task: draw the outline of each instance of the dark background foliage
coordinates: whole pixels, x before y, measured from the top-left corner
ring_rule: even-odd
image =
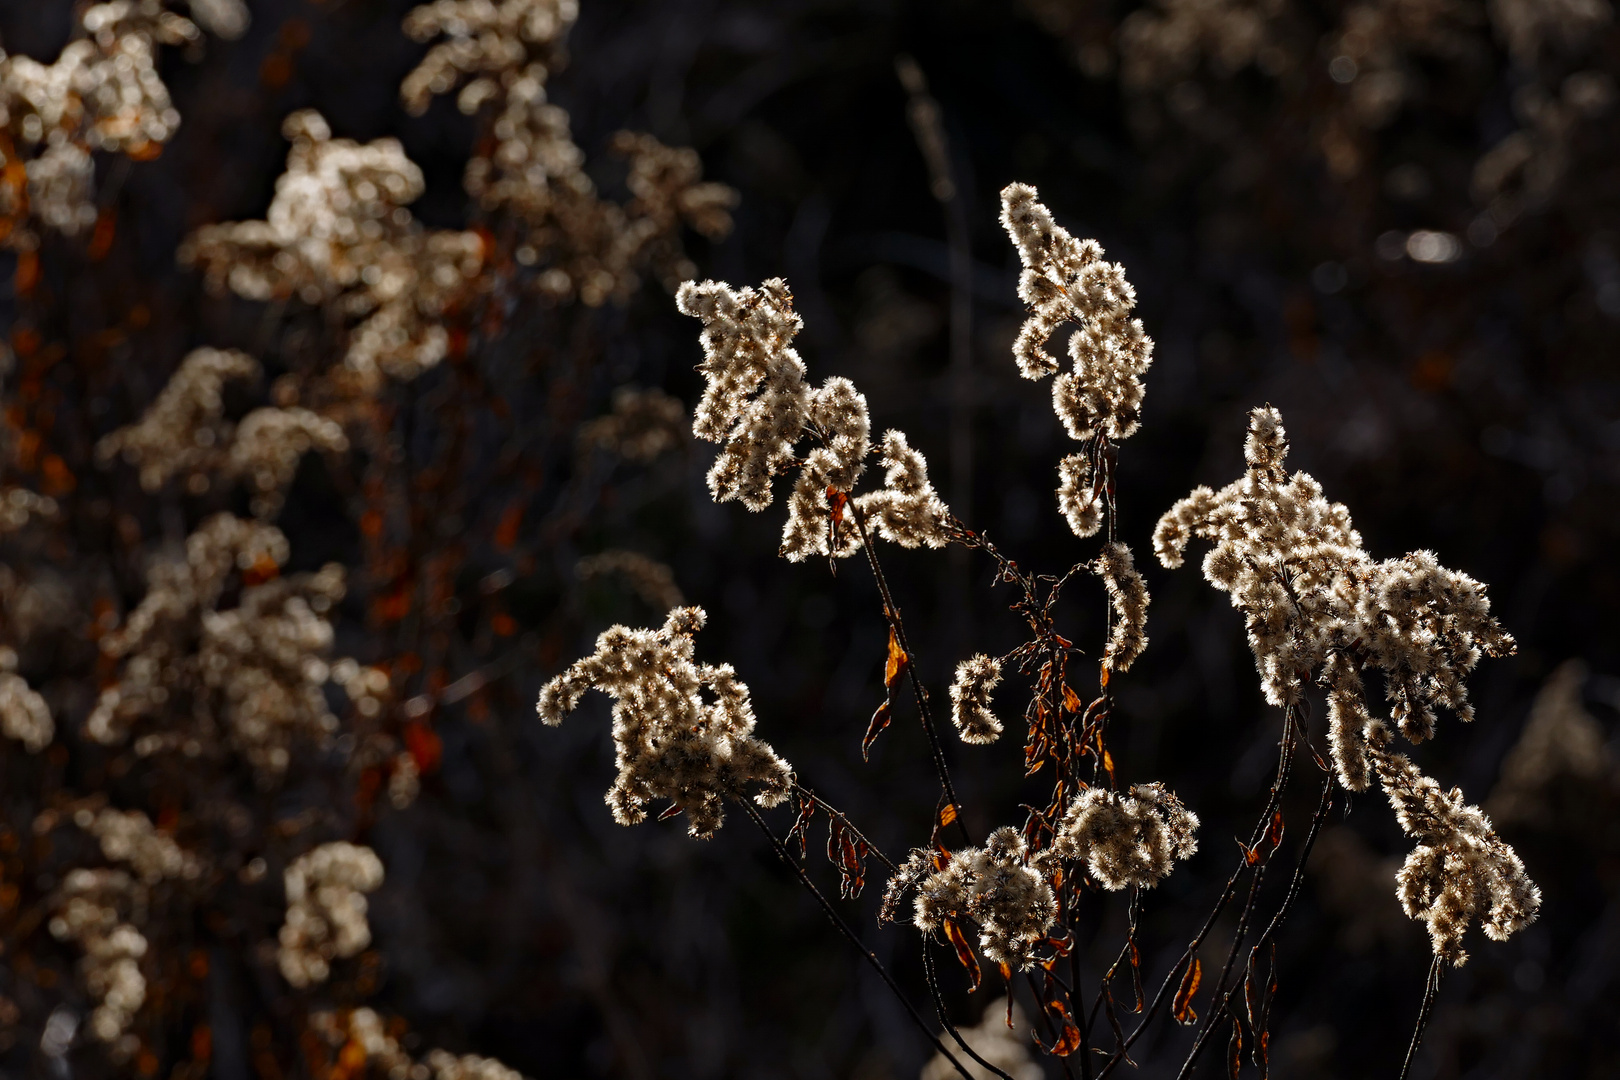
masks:
[[[1155,518],[1192,486],[1238,476],[1245,411],[1266,401],[1282,409],[1298,466],[1349,507],[1375,558],[1421,548],[1485,582],[1520,652],[1475,674],[1473,726],[1447,718],[1419,761],[1483,802],[1544,678],[1566,658],[1587,662],[1586,704],[1612,734],[1620,699],[1619,571],[1620,426],[1617,112],[1576,132],[1563,185],[1483,247],[1465,239],[1454,262],[1420,264],[1378,238],[1423,227],[1468,235],[1471,164],[1514,127],[1511,95],[1528,77],[1485,32],[1469,64],[1422,61],[1423,91],[1370,145],[1358,175],[1336,177],[1311,149],[1312,123],[1334,105],[1325,73],[1300,90],[1247,73],[1207,82],[1203,122],[1138,124],[1117,79],[1083,72],[1073,42],[1012,2],[586,1],[552,92],[593,161],[621,127],[698,149],[707,173],[741,192],[732,236],[693,253],[704,274],[740,285],[786,276],[807,325],[798,342],[814,378],[846,374],[869,396],[875,425],[904,428],[957,512],[1028,566],[1057,572],[1092,552],[1065,529],[1051,496],[1065,440],[1042,387],[1019,381],[1007,348],[1019,320],[1015,254],[996,223],[998,189],[1015,179],[1035,184],[1062,223],[1124,263],[1157,348],[1141,432],[1121,450],[1120,522],[1152,589],[1148,652],[1120,684],[1111,747],[1125,779],[1164,779],[1203,816],[1202,852],[1147,898],[1142,945],[1153,976],[1166,969],[1224,881],[1236,836],[1262,804],[1281,718],[1260,699],[1238,616],[1192,567],[1166,573],[1147,556]],[[488,693],[432,715],[443,758],[414,807],[363,825],[389,876],[372,903],[378,973],[331,992],[405,1018],[420,1044],[490,1054],[531,1076],[909,1078],[927,1051],[896,1005],[736,812],[713,842],[689,841],[680,820],[621,829],[601,801],[612,767],[604,701],[592,701],[560,731],[540,728],[531,710],[536,689],[612,622],[662,618],[613,582],[576,582],[579,556],[625,547],[667,562],[687,597],[710,612],[698,658],[732,663],[753,689],[762,735],[892,855],[924,837],[936,790],[921,734],[906,710],[863,765],[857,747],[881,688],[884,630],[865,566],[790,565],[775,557],[781,516],[708,501],[701,444],[642,468],[574,455],[572,433],[623,385],[655,386],[696,401],[697,328],[654,282],[623,308],[555,309],[518,296],[478,347],[479,372],[516,420],[473,413],[461,476],[481,494],[455,511],[425,500],[410,527],[470,544],[456,587],[469,597],[500,572],[517,633],[492,644],[467,607],[450,675],[499,662]],[[470,221],[459,177],[477,128],[443,100],[417,120],[399,108],[395,88],[422,51],[397,29],[409,2],[256,0],[247,37],[162,62],[184,126],[157,162],[102,165],[102,200],[121,221],[113,251],[92,265],[79,242],[49,240],[42,262],[50,322],[0,300],[0,317],[65,349],[58,409],[97,434],[137,416],[187,349],[203,343],[248,347],[273,371],[322,346],[318,317],[271,322],[255,305],[208,297],[172,252],[196,225],[262,216],[285,153],[281,118],[314,105],[342,137],[398,136],[429,181],[416,213],[440,228]],[[1545,893],[1541,921],[1505,945],[1476,940],[1469,965],[1447,979],[1415,1076],[1612,1076],[1620,941],[1620,870],[1612,780],[1561,805],[1546,828],[1505,830]],[[1277,1076],[1394,1076],[1421,996],[1428,945],[1398,911],[1391,882],[1354,892],[1406,847],[1381,799],[1367,794],[1339,814],[1278,948],[1280,992],[1272,1050]],[[890,572],[936,701],[958,658],[1012,647],[1021,631],[983,558],[896,551]],[[894,60],[915,56],[939,102],[971,241],[972,476],[951,474],[947,224],[910,129]],[[362,561],[353,492],[309,461],[281,518],[299,566]],[[948,749],[974,832],[1014,820],[1042,790],[1020,778],[1015,705],[1005,707],[1011,738],[997,747]],[[215,1076],[263,1075],[251,946],[208,982]],[[8,50],[50,59],[68,35],[69,3],[0,3],[0,39]],[[846,910],[921,1002],[919,944],[909,929],[876,929],[872,887]],[[514,481],[508,451],[524,461],[529,508],[514,557],[487,542]],[[404,648],[350,604],[339,645],[369,661]],[[402,392],[401,425],[443,423],[430,403],[456,376],[436,369]],[[1101,641],[1101,592],[1083,582],[1061,613],[1081,644]],[[1092,904],[1091,978],[1118,946],[1122,904]],[[1171,1027],[1139,1057],[1144,1076],[1172,1075],[1191,1038]],[[1092,40],[1107,42],[1125,7],[1071,0]],[[1326,68],[1309,50],[1341,10],[1325,3],[1303,13],[1306,68]],[[944,975],[962,1021],[975,1020],[996,990],[968,997],[954,968]],[[408,433],[406,471],[432,469],[443,446]],[[1290,860],[1309,813],[1311,781],[1289,798]],[[1599,68],[1616,71],[1620,39],[1610,27],[1591,45]],[[43,1070],[35,1035],[19,1040],[5,1067]],[[80,480],[115,503],[127,495],[87,464]],[[1388,180],[1403,165],[1419,169],[1421,195]]]

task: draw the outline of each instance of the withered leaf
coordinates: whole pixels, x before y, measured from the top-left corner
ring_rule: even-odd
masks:
[[[1284,819],[1280,810],[1274,812],[1266,839],[1274,849],[1279,846],[1284,832]]]
[[[950,825],[956,821],[958,816],[958,809],[956,805],[947,801],[939,811],[938,820],[938,825],[942,828]]]
[[[1241,1052],[1243,1043],[1239,1021],[1234,1017],[1232,1021],[1232,1028],[1229,1040],[1227,1059],[1229,1080],[1238,1080],[1241,1066]]]
[[[869,760],[869,751],[878,735],[888,726],[892,718],[892,712],[890,702],[885,700],[874,713],[861,745],[863,760]]]
[[[978,961],[961,930],[954,919],[948,918],[942,921],[947,937],[954,947],[959,962],[968,972],[971,983],[969,993],[977,991],[981,981],[981,973]]]
[[[895,630],[891,624],[889,634],[888,649],[885,670],[885,687],[891,690],[905,673],[909,665],[909,658],[900,645]]]
[[[678,815],[682,812],[683,808],[680,804],[672,804],[658,815],[657,821],[661,822],[672,818]]]
[[[1064,706],[1069,712],[1073,713],[1080,712],[1082,707],[1081,701],[1071,688],[1065,683],[1062,688],[1062,694]]]
[[[1202,971],[1200,958],[1195,956],[1190,966],[1184,976],[1173,1003],[1173,1014],[1178,1023],[1188,1025],[1197,1021],[1197,1014],[1193,1007],[1193,999],[1201,983]]]

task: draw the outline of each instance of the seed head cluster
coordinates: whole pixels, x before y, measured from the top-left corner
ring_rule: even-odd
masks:
[[[672,609],[663,627],[657,631],[614,626],[597,637],[596,651],[544,685],[537,703],[538,715],[548,726],[560,723],[589,689],[598,689],[613,698],[613,730],[618,776],[605,798],[619,824],[632,825],[644,820],[651,801],[666,798],[687,815],[691,836],[710,838],[722,823],[724,798],[744,799],[755,788],[754,798],[761,806],[776,806],[789,795],[793,771],[765,742],[752,737],[755,722],[748,689],[730,665],[695,664],[693,637],[707,619],[701,607]]]
[[[278,967],[289,984],[302,989],[326,981],[333,959],[354,957],[371,943],[366,894],[375,891],[385,879],[382,863],[370,848],[341,841],[320,845],[297,858],[285,870],[286,917],[279,935]]]
[[[818,555],[847,557],[860,549],[854,513],[869,518],[879,536],[906,547],[943,547],[950,539],[951,515],[928,480],[926,460],[899,430],[885,433],[881,449],[886,486],[859,497],[849,514],[834,510],[831,501],[852,495],[872,449],[867,401],[849,380],[835,376],[815,390],[806,381],[807,369],[791,342],[802,326],[785,281],[771,278],[758,288],[733,289],[723,282],[685,283],[677,294],[678,309],[703,321],[705,393],[694,414],[693,434],[723,447],[707,478],[715,501],[740,500],[752,511],[770,506],[774,476],[799,466],[791,497],[780,553],[794,562]],[[817,444],[801,459],[796,447],[808,438]]]
[[[985,745],[995,742],[1003,731],[1003,725],[990,709],[992,691],[1001,681],[1002,669],[999,661],[983,654],[977,654],[958,664],[950,690],[953,722],[963,742],[978,745]]]
[[[981,950],[989,960],[1026,970],[1034,964],[1033,947],[1046,937],[1057,918],[1057,901],[1043,871],[1031,865],[1031,857],[1021,832],[1007,825],[992,832],[983,848],[966,848],[952,853],[941,868],[935,868],[933,851],[916,849],[888,885],[884,901],[885,918],[894,918],[903,895],[915,889],[913,924],[923,933],[934,933],[948,920],[977,925]]]
[[[1132,553],[1124,543],[1114,542],[1105,545],[1096,563],[1098,573],[1102,579],[1109,599],[1111,615],[1110,635],[1102,657],[1103,663],[1113,671],[1126,671],[1149,643],[1145,631],[1149,595],[1140,572],[1136,570]]]
[[[434,97],[458,90],[457,107],[467,115],[488,112],[491,138],[468,162],[463,184],[487,214],[512,220],[524,235],[513,255],[519,264],[538,268],[537,283],[542,294],[558,300],[577,298],[589,307],[627,298],[639,284],[641,270],[650,267],[669,288],[697,272],[682,250],[678,236],[683,224],[714,240],[729,232],[736,193],[726,185],[701,181],[701,163],[694,150],[669,147],[648,135],[619,131],[609,149],[626,163],[630,201],[622,205],[602,198],[585,167],[585,155],[572,139],[568,113],[548,100],[545,86],[562,55],[564,38],[579,13],[576,0],[440,0],[414,9],[403,23],[407,35],[435,45],[402,84],[401,95],[408,112],[424,113]]]
[[[326,308],[353,323],[345,364],[361,379],[373,379],[380,373],[407,380],[444,359],[450,343],[442,318],[474,291],[484,258],[482,242],[474,231],[425,230],[406,209],[425,189],[421,170],[407,158],[397,140],[386,138],[363,144],[334,137],[326,120],[313,110],[291,113],[282,130],[293,143],[265,220],[204,226],[187,239],[180,252],[181,261],[201,267],[208,287],[258,301],[293,298]]]
[[[116,0],[84,7],[71,39],[52,64],[0,52],[0,245],[27,252],[39,246],[34,224],[68,235],[76,235],[97,222],[94,153],[121,153],[140,160],[155,155],[177,130],[180,119],[156,67],[159,45],[195,45],[206,29],[222,37],[240,37],[249,19],[242,0],[192,0],[189,19],[174,12],[165,0]]]
[[[1365,790],[1370,778],[1362,729],[1370,717],[1360,674],[1369,668],[1380,672],[1400,732],[1415,743],[1432,736],[1436,706],[1447,706],[1465,720],[1473,719],[1463,679],[1481,657],[1511,654],[1514,641],[1491,616],[1484,585],[1463,574],[1443,568],[1429,551],[1375,563],[1367,554],[1343,504],[1327,502],[1315,480],[1301,471],[1288,476],[1283,467],[1288,448],[1279,413],[1260,407],[1250,415],[1246,475],[1218,492],[1200,486],[1161,517],[1154,535],[1155,550],[1165,567],[1178,567],[1193,536],[1215,542],[1203,563],[1206,578],[1243,612],[1266,698],[1276,705],[1296,705],[1314,671],[1328,690],[1330,746],[1339,777],[1350,791]]]
[[[1105,889],[1118,890],[1130,887],[1152,888],[1169,873],[1175,861],[1188,858],[1197,851],[1196,832],[1200,819],[1160,782],[1135,785],[1125,794],[1097,787],[1087,788],[1071,802],[1058,827],[1051,851],[1062,859],[1085,862],[1094,880]]]
[[[1419,842],[1397,874],[1397,895],[1409,917],[1426,923],[1435,955],[1457,967],[1468,959],[1461,942],[1471,921],[1477,919],[1488,938],[1501,942],[1536,919],[1541,901],[1540,890],[1530,880],[1515,850],[1495,835],[1488,817],[1476,806],[1466,804],[1460,788],[1445,792],[1434,779],[1424,775],[1406,756],[1387,750],[1392,735],[1380,721],[1369,725],[1368,739],[1373,767],[1403,830]]]
[[[1120,264],[1102,261],[1103,250],[1094,240],[1077,241],[1056,223],[1032,186],[1015,183],[1002,190],[1002,224],[1019,251],[1023,266],[1018,293],[1030,309],[1012,350],[1023,377],[1034,380],[1058,373],[1061,364],[1045,350],[1049,338],[1067,323],[1075,327],[1067,346],[1073,369],[1058,376],[1053,387],[1053,407],[1072,439],[1084,441],[1099,433],[1114,441],[1129,437],[1138,427],[1144,391],[1140,379],[1151,363],[1152,345],[1139,320],[1129,318],[1136,298]]]

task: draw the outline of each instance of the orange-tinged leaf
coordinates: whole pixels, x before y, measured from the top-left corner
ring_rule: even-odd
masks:
[[[956,821],[958,816],[958,809],[955,804],[947,802],[940,810],[938,823],[940,827],[945,827],[950,825]]]
[[[1193,999],[1200,985],[1202,975],[1201,960],[1195,956],[1182,981],[1173,1003],[1173,1014],[1178,1023],[1186,1025],[1196,1022],[1197,1014],[1193,1007]]]
[[[869,751],[878,734],[888,726],[892,718],[891,704],[887,700],[880,704],[872,717],[867,731],[862,741],[861,748],[863,760],[869,760]]]
[[[679,815],[683,811],[683,807],[679,804],[672,804],[659,814],[656,820],[660,822],[667,820]]]
[[[836,530],[842,523],[848,501],[848,495],[837,488],[829,485],[826,491],[826,499],[829,506],[831,525],[836,535]]]
[[[1245,859],[1247,865],[1254,865],[1259,860],[1259,853],[1258,849],[1251,849],[1239,839],[1237,843],[1244,855]]]
[[[968,972],[971,983],[969,992],[976,992],[982,979],[978,961],[961,930],[953,919],[948,918],[942,921],[946,934],[955,949],[958,960]]]
[[[1240,1026],[1236,1018],[1234,1016],[1228,1048],[1228,1071],[1230,1080],[1238,1080],[1241,1066],[1241,1052],[1243,1043]]]
[[[1104,749],[1103,754],[1103,765],[1109,776],[1111,783],[1115,778],[1115,768],[1110,752]]]
[[[1073,713],[1081,711],[1082,705],[1081,701],[1071,688],[1065,683],[1062,688],[1062,695],[1064,707],[1070,712]]]
[[[909,664],[909,658],[904,650],[900,645],[894,629],[891,624],[889,635],[888,650],[885,668],[885,687],[891,690],[905,673]]]
[[[505,551],[509,550],[516,544],[524,513],[524,505],[520,502],[514,502],[504,512],[494,532],[493,541],[498,550]]]
[[[1284,819],[1280,810],[1274,813],[1266,838],[1274,849],[1280,844],[1284,831]]]
[[[1105,663],[1100,666],[1100,674],[1099,679],[1100,687],[1105,690],[1109,686],[1110,672],[1108,667]]]

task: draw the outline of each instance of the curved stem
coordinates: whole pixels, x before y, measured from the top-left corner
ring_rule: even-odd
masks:
[[[972,840],[960,812],[961,804],[949,775],[943,750],[917,670],[917,658],[908,641],[898,609],[894,602],[866,526],[865,515],[856,501],[851,500],[849,506],[884,605],[885,616],[909,662],[908,671],[921,722],[929,742],[936,771],[943,790],[949,802],[958,808],[956,821],[966,842],[971,844]]]
[[[977,1063],[1003,1080],[1014,1080],[1008,1074],[981,1056],[963,1039],[958,1030],[948,1018],[943,997],[939,988],[930,948],[931,942],[928,936],[924,934],[923,943],[923,954],[925,973],[940,1023],[962,1050],[966,1053]]]
[[[838,912],[813,883],[803,868],[793,860],[787,849],[752,803],[745,799],[738,802],[770,841],[779,856],[794,872],[799,880],[814,898],[832,923],[861,954],[874,969],[905,1008],[918,1028],[922,1031],[939,1053],[945,1057],[965,1080],[976,1080],[940,1040],[904,994],[894,979],[874,953],[863,943]]]
[[[1432,1012],[1443,973],[1443,963],[1441,957],[1436,955],[1432,963],[1426,986],[1425,994],[1413,1035],[1398,1080],[1405,1080],[1408,1076],[1424,1031]]]

